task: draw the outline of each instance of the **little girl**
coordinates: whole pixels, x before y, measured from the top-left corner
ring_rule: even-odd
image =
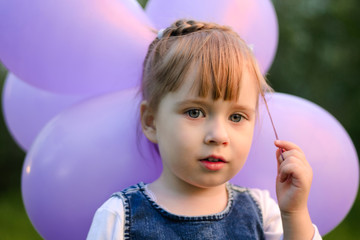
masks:
[[[143,100],[140,107],[142,129],[148,140],[157,145],[163,164],[163,170],[159,178],[150,184],[139,183],[115,194],[98,209],[95,215],[87,239],[249,239],[322,239],[317,229],[312,223],[306,206],[312,180],[312,170],[300,148],[291,142],[283,141],[275,141],[275,146],[283,151],[277,150],[276,154],[278,169],[276,184],[278,204],[270,197],[267,191],[243,188],[227,182],[242,169],[247,157],[251,146],[258,105],[259,96],[270,89],[260,71],[252,52],[243,40],[228,27],[203,22],[179,20],[164,30],[159,32],[157,37],[150,45],[144,64],[142,84],[142,92]]]

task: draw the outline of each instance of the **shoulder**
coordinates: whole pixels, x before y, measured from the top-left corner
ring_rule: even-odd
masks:
[[[104,202],[96,212],[96,214],[105,213],[103,214],[113,215],[119,217],[123,217],[124,215],[124,208],[126,207],[127,201],[127,195],[137,192],[146,185],[142,184],[144,183],[141,183],[134,185],[127,188],[121,191],[113,193],[111,197],[105,202]]]
[[[139,191],[139,190],[144,189],[146,185],[144,184],[146,183],[141,182],[140,183],[130,186],[121,191],[122,192],[117,192],[113,194],[113,196],[117,196],[123,193],[124,194],[128,194]]]
[[[281,218],[280,211],[279,207],[277,203],[271,196],[269,191],[255,188],[251,188],[247,190],[249,191],[249,193],[257,203],[261,210],[263,215],[264,225],[265,226],[267,226],[270,222],[279,221],[281,224]]]
[[[120,193],[117,193],[113,195],[108,200],[103,203],[97,211],[98,212],[102,212],[102,211],[111,213],[117,215],[122,215],[124,210],[123,200],[121,196],[120,198]]]
[[[112,197],[102,204],[100,208],[98,208],[94,216],[90,229],[88,233],[87,240],[96,239],[115,239],[122,240],[123,233],[124,229],[124,207],[122,198],[116,196],[112,196]]]
[[[249,193],[258,204],[263,208],[275,205],[277,208],[277,204],[276,202],[271,196],[269,191],[267,190],[260,189],[256,188],[248,188],[247,190]]]
[[[124,206],[122,198],[116,197],[117,196],[112,196],[112,197],[102,204],[100,208],[98,208],[94,216],[92,225],[97,225],[101,224],[102,226],[105,222],[108,224],[114,225],[122,222],[122,221],[124,217]]]
[[[256,188],[247,188],[231,184],[231,188],[236,192],[241,193],[248,193],[259,206],[260,207],[263,209],[264,207],[268,207],[269,205],[273,205],[277,206],[277,204],[274,199],[270,196],[270,192],[268,190],[264,190]]]
[[[119,192],[114,193],[113,195],[98,208],[94,216],[87,239],[111,239],[122,240],[125,226],[125,215],[129,205],[128,196],[139,191],[144,188],[145,184],[141,182],[135,185],[129,187]]]
[[[260,210],[262,215],[263,225],[264,231],[267,239],[280,239],[282,234],[282,226],[280,210],[277,203],[271,196],[269,191],[261,189],[255,188],[246,188],[235,185],[232,185],[232,189],[237,192],[243,192],[249,194],[255,202]]]

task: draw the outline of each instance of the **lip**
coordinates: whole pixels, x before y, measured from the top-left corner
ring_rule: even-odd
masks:
[[[224,166],[227,162],[223,157],[215,155],[211,155],[202,159],[200,159],[200,162],[204,168],[205,167],[208,170],[213,171],[217,171],[223,168]],[[214,158],[220,160],[216,162],[214,162],[208,161],[209,158]]]
[[[227,163],[227,162],[224,157],[217,155],[210,155],[206,157],[199,160],[201,161],[205,161],[206,159],[213,158],[218,159],[222,162]]]

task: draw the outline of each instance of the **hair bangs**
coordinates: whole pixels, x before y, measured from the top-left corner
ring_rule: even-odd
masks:
[[[164,37],[153,42],[149,52],[144,63],[143,82],[143,98],[149,102],[150,107],[156,111],[158,104],[164,95],[169,92],[173,92],[183,85],[184,81],[190,78],[193,82],[191,90],[200,97],[210,97],[215,100],[221,99],[226,100],[238,100],[244,71],[249,71],[252,76],[254,81],[257,81],[259,94],[263,94],[264,86],[267,86],[266,81],[259,70],[257,63],[250,49],[242,39],[234,32],[230,28],[219,28],[205,29],[178,36]]]
[[[238,36],[218,31],[212,31],[211,33],[204,34],[203,43],[192,60],[193,64],[192,69],[197,71],[197,77],[193,84],[193,89],[197,89],[199,97],[206,97],[210,94],[211,98],[215,100],[219,99],[228,100],[238,100],[243,74],[243,71],[248,70],[248,60],[252,59],[251,54],[249,49],[239,42]]]

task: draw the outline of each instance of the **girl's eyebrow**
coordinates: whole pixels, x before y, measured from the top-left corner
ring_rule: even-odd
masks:
[[[206,107],[210,105],[212,104],[210,104],[205,101],[198,99],[187,99],[183,101],[180,101],[176,102],[176,105],[178,108],[181,107],[188,105],[194,104],[199,105]]]
[[[249,106],[245,105],[238,104],[234,104],[233,107],[234,109],[238,109],[251,113],[255,113],[256,111],[255,109]]]
[[[199,99],[187,99],[187,100],[176,102],[176,107],[180,108],[185,106],[193,104],[202,106],[204,107],[208,107],[212,105],[212,104],[207,102],[207,101]],[[249,106],[236,103],[235,103],[231,105],[233,109],[245,111],[251,113],[255,113],[256,111],[255,109]]]

